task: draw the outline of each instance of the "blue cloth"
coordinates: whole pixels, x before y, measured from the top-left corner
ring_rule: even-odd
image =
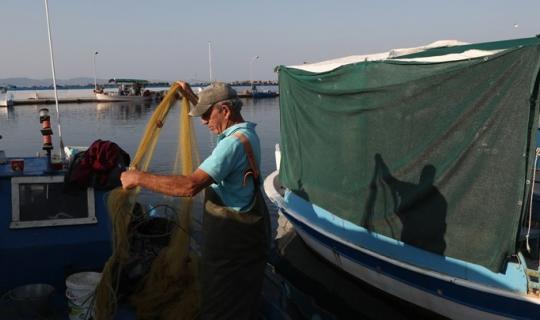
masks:
[[[250,143],[257,163],[257,168],[260,173],[260,162],[261,156],[259,139],[255,131],[256,124],[249,122],[244,122],[232,126],[228,128],[218,136],[218,142],[212,153],[198,168],[207,173],[215,182],[211,186],[223,202],[225,206],[237,211],[242,212],[249,210],[252,203],[254,192],[253,178],[249,177],[245,186],[243,184],[243,178],[246,171],[249,167],[246,153],[242,144],[239,139],[234,136],[234,133],[239,132],[246,136]]]

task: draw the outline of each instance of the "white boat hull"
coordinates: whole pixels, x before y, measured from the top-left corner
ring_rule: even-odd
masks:
[[[96,93],[95,96],[96,96],[96,100],[101,101],[116,102],[114,101],[121,102],[141,102],[152,101],[153,97],[154,96],[123,96],[114,94],[102,93]]]
[[[0,107],[8,107],[13,106],[13,100],[11,99],[0,99]]]

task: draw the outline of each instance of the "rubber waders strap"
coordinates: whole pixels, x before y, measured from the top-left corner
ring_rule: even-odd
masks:
[[[242,144],[246,153],[249,165],[249,167],[246,171],[244,178],[243,184],[245,187],[247,180],[248,175],[252,175],[255,181],[256,186],[257,185],[259,180],[259,172],[257,168],[256,162],[252,148],[250,143],[246,136],[239,132],[238,132],[234,134],[234,135]]]

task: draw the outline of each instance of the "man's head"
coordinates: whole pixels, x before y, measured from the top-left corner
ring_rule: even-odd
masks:
[[[195,117],[201,116],[211,108],[215,103],[229,101],[231,106],[232,106],[240,111],[242,103],[238,98],[236,91],[228,84],[221,82],[214,82],[209,86],[202,90],[198,95],[199,99],[197,104],[191,111],[188,115]]]
[[[200,116],[203,124],[207,125],[211,132],[215,134],[219,134],[221,133],[232,124],[243,121],[240,112],[243,103],[238,99],[236,91],[229,85],[221,82],[216,82],[203,90],[199,94],[199,99],[197,105],[191,110],[190,115],[193,116]]]

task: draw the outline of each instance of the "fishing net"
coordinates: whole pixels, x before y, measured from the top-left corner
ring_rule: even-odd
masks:
[[[149,269],[126,299],[135,307],[138,319],[193,319],[198,315],[200,298],[198,278],[198,257],[190,250],[191,214],[193,198],[175,198],[174,208],[175,216],[172,221],[173,227],[165,230],[168,242],[152,260]],[[108,200],[108,208],[113,227],[113,251],[103,270],[102,279],[96,290],[95,311],[95,318],[100,320],[113,318],[120,296],[119,291],[123,277],[135,251],[131,247],[139,226],[151,220],[138,203],[139,187],[128,191],[118,187],[110,193]],[[158,106],[149,121],[130,167],[143,171],[147,170],[154,152],[167,115],[179,97],[177,85],[173,85]],[[189,101],[185,97],[181,103],[178,146],[172,174],[190,175],[198,165],[199,159],[193,127],[189,114]]]

